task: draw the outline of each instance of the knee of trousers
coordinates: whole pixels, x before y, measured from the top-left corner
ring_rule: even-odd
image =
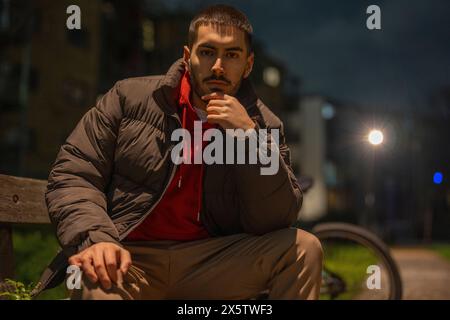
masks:
[[[291,242],[292,251],[295,255],[296,261],[303,261],[306,267],[315,268],[322,268],[323,262],[323,249],[320,240],[313,234],[303,230],[295,228],[291,228],[289,231],[295,239],[295,241]]]

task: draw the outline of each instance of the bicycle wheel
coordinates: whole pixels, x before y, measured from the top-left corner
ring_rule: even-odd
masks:
[[[389,249],[375,234],[361,227],[345,223],[323,223],[314,227],[312,231],[321,241],[324,252],[324,261],[323,282],[321,292],[321,298],[327,299],[375,299],[380,300],[385,299],[394,300],[402,298],[402,284],[397,265],[390,254]]]

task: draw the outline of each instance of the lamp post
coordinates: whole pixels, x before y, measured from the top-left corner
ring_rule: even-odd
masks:
[[[384,135],[382,131],[378,129],[373,128],[369,132],[366,137],[366,141],[369,143],[372,156],[367,166],[366,179],[366,191],[364,195],[364,203],[366,208],[364,218],[363,225],[369,226],[372,222],[373,216],[373,210],[376,200],[374,188],[374,179],[376,179],[375,172],[375,167],[377,162],[375,158],[376,154],[376,150],[383,144],[384,139]]]

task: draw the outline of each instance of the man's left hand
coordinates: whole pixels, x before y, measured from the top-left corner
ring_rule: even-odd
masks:
[[[215,92],[201,97],[202,99],[209,102],[206,108],[207,114],[207,121],[210,123],[218,124],[225,129],[241,129],[246,130],[255,128],[255,124],[249,116],[243,105],[234,97],[219,92]]]

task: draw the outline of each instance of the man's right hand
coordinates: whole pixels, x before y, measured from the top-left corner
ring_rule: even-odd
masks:
[[[89,280],[93,283],[99,281],[104,289],[110,289],[113,281],[113,283],[117,283],[118,275],[118,269],[124,276],[127,272],[132,262],[130,252],[113,243],[107,242],[101,242],[91,246],[75,255],[71,256],[68,260],[69,264],[79,266],[83,271]]]

